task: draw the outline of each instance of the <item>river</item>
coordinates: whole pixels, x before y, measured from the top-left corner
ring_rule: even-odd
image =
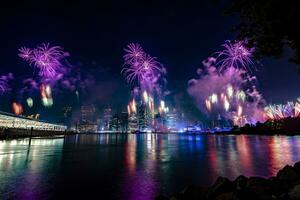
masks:
[[[67,199],[76,197],[88,199],[95,196],[101,199],[144,200],[152,199],[160,193],[169,194],[179,191],[188,184],[204,185],[206,186],[212,184],[218,176],[224,176],[233,179],[239,175],[268,177],[276,175],[277,171],[287,164],[292,164],[300,160],[300,136],[289,136],[209,135],[163,134],[142,134],[138,135],[130,134],[94,134],[90,135],[74,135],[63,138],[51,139],[27,139],[0,141],[0,199]]]

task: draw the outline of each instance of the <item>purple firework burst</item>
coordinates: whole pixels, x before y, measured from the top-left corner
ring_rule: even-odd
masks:
[[[125,47],[127,48],[124,48],[125,54],[123,57],[126,64],[133,64],[133,65],[138,63],[139,62],[140,62],[144,55],[145,54],[140,44],[136,43],[130,43],[130,44]]]
[[[124,56],[124,67],[121,72],[122,73],[126,76],[126,80],[130,83],[137,81],[141,84],[147,82],[151,82],[161,71],[161,64],[157,61],[155,57],[152,57],[148,54],[144,53],[144,52],[139,44],[130,44],[124,49],[126,54]]]
[[[250,65],[253,65],[252,57],[254,50],[254,48],[248,48],[245,46],[246,42],[244,41],[239,41],[232,43],[232,42],[228,40],[225,44],[221,45],[225,48],[223,51],[217,52],[217,65],[219,66],[220,70],[221,71],[222,71],[227,68],[232,67],[239,69],[241,68],[247,71],[248,71]]]
[[[22,47],[19,49],[19,53],[18,56],[27,61],[29,61],[31,58],[32,54],[32,50],[30,48]]]
[[[7,75],[0,76],[0,95],[1,95],[10,89],[9,86],[8,82],[12,80],[13,80],[13,75],[14,74],[10,73]]]
[[[56,76],[59,70],[62,66],[61,62],[67,55],[68,57],[68,53],[64,52],[62,47],[58,46],[53,46],[51,47],[49,43],[44,43],[34,49],[28,49],[30,48],[23,47],[19,49],[19,54],[17,55],[23,59],[28,62],[39,70],[39,75],[42,77],[51,78]]]
[[[1,95],[6,91],[8,86],[6,81],[0,79],[0,95]]]

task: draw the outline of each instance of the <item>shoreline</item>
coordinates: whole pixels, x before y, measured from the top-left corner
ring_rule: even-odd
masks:
[[[235,180],[232,181],[225,177],[219,176],[212,186],[205,187],[200,187],[192,185],[187,186],[181,191],[172,195],[169,197],[162,194],[156,197],[155,200],[215,200],[266,200],[270,199],[277,200],[300,200],[300,160],[293,165],[294,166],[287,165],[281,169],[277,172],[276,176],[268,178],[259,177],[255,176],[251,177],[247,177],[243,175],[238,176]]]
[[[245,135],[264,136],[296,136],[300,135],[300,133],[290,134],[287,133],[283,134],[279,132],[265,133],[251,133],[239,131],[214,132],[213,133],[203,132],[167,132],[163,132],[141,133],[123,133],[119,132],[95,133],[79,133],[68,131],[60,131],[38,130],[34,130],[33,129],[32,134],[30,129],[10,129],[12,130],[0,131],[0,141],[3,140],[21,139],[26,138],[50,138],[48,139],[54,138],[59,136],[76,135],[104,135],[108,134],[129,135],[133,135],[154,134],[166,135],[169,134],[180,135],[201,136],[201,135],[206,136],[212,135],[233,136]]]

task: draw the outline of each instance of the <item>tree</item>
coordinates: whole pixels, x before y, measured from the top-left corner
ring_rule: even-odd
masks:
[[[280,0],[232,0],[231,6],[226,10],[226,14],[240,14],[240,22],[233,30],[238,33],[238,39],[247,39],[249,44],[256,46],[256,54],[259,58],[263,56],[270,57],[278,57],[282,56],[284,46],[289,46],[293,51],[290,61],[300,64],[300,15],[298,1]]]

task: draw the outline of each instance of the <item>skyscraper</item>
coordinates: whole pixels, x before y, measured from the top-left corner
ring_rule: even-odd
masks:
[[[110,108],[106,108],[106,110],[105,108],[103,112],[102,123],[103,123],[102,126],[102,130],[105,131],[111,130],[111,126],[112,114],[112,109]]]
[[[89,105],[85,105],[81,106],[81,118],[79,126],[79,131],[82,132],[96,132],[97,130],[97,125],[95,116],[96,110],[93,104]]]

